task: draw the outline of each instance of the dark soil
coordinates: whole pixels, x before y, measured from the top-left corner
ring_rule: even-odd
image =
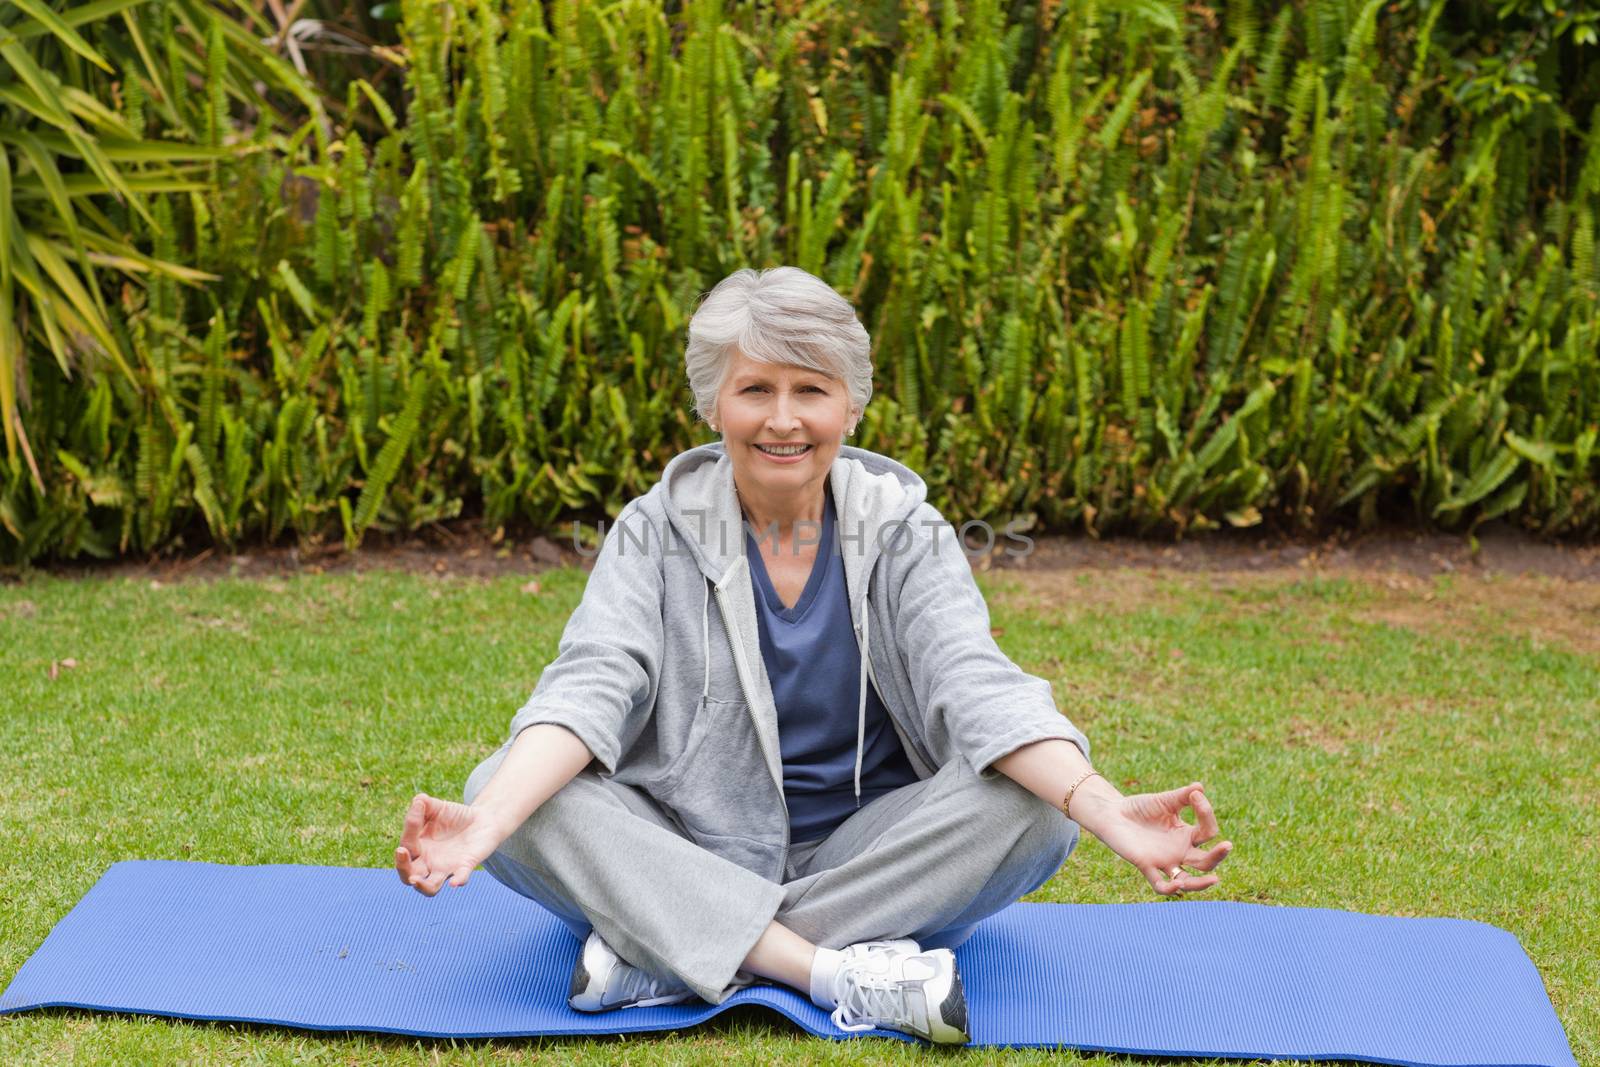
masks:
[[[1576,581],[1600,582],[1600,543],[1578,544],[1543,540],[1508,526],[1480,529],[1476,547],[1464,536],[1389,527],[1362,533],[1343,531],[1322,540],[1299,540],[1255,536],[1233,531],[1198,536],[1175,544],[1128,540],[1097,540],[1081,537],[1054,537],[1040,540],[1030,557],[1006,561],[1002,550],[992,565],[1057,570],[1121,568],[1153,568],[1186,571],[1241,572],[1303,570],[1393,572],[1416,576],[1450,573],[1511,576],[1542,575]]]
[[[1600,543],[1548,542],[1505,525],[1482,527],[1475,547],[1463,536],[1390,527],[1359,533],[1344,531],[1316,540],[1297,540],[1246,531],[1222,531],[1189,537],[1180,542],[1053,535],[1034,538],[1033,548],[1022,555],[1020,543],[1001,540],[989,555],[972,558],[976,569],[1050,572],[1117,569],[1170,570],[1184,572],[1295,572],[1320,571],[1405,574],[1416,577],[1448,573],[1485,576],[1542,575],[1571,581],[1600,583]],[[341,546],[258,548],[236,553],[211,548],[189,557],[59,564],[35,569],[53,575],[145,577],[162,581],[227,576],[267,576],[389,570],[469,577],[535,573],[559,565],[585,566],[589,560],[575,549],[569,527],[565,536],[495,541],[472,525],[436,526],[419,535],[346,553]]]

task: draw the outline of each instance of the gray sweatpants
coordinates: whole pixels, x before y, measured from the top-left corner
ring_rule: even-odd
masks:
[[[482,865],[500,882],[551,910],[582,940],[593,927],[622,958],[658,976],[675,975],[705,1000],[719,1004],[734,991],[731,981],[757,939],[774,919],[819,946],[833,948],[864,940],[911,936],[925,948],[954,947],[969,936],[978,922],[1049,880],[1077,844],[1079,826],[1054,807],[1002,774],[983,780],[964,759],[956,759],[929,778],[892,791],[863,806],[824,840],[791,847],[782,884],[775,884],[689,840],[646,792],[585,770],[538,808]],[[504,759],[504,747],[472,771],[464,793],[469,805]]]

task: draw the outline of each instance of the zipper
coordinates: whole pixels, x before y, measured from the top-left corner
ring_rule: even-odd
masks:
[[[744,654],[741,636],[735,632],[735,625],[728,610],[724,591],[718,583],[713,582],[712,586],[734,657],[736,670],[741,692],[749,709],[754,709],[754,702],[751,696],[752,687],[748,678],[748,664]],[[787,856],[791,845],[790,835],[789,814],[781,780],[776,782],[778,797],[784,814],[783,823],[783,844],[778,871],[778,881],[782,881],[787,865]],[[762,751],[763,761],[766,762],[766,752]]]
[[[884,696],[882,687],[878,683],[869,653],[862,649],[861,623],[852,618],[853,630],[860,658],[864,661],[869,681],[883,706],[905,752],[914,769],[921,776],[931,777],[937,769],[926,765],[910,742],[893,705]],[[868,599],[871,583],[871,577],[877,563],[877,554],[867,556],[863,570],[865,587],[861,596],[861,612],[863,616],[869,610]]]
[[[865,664],[869,681],[883,706],[909,760],[921,776],[923,771],[927,772],[926,776],[931,777],[934,771],[923,764],[914,747],[910,743],[891,702],[884,697],[882,687],[878,684],[869,653],[862,648],[860,623],[856,623],[852,626],[858,649],[858,654]],[[868,610],[865,596],[862,602],[862,613]]]

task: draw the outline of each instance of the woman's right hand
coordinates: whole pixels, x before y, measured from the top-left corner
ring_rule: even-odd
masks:
[[[406,814],[400,843],[395,852],[395,865],[402,881],[430,897],[436,894],[447,878],[455,887],[464,886],[473,870],[499,846],[505,835],[483,809],[440,799],[419,792],[414,798]]]

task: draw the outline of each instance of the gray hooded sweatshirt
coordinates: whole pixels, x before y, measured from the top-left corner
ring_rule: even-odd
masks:
[[[558,653],[510,724],[510,738],[536,723],[558,723],[583,740],[605,775],[649,792],[699,845],[774,882],[781,882],[790,841],[775,706],[760,649],[753,585],[745,554],[744,522],[734,489],[731,461],[719,442],[688,450],[670,461],[658,485],[626,505],[605,537],[580,603],[563,632]],[[914,769],[924,779],[959,757],[988,777],[993,761],[1040,739],[1068,739],[1089,755],[1089,741],[1055,706],[1049,682],[1023,672],[995,645],[987,609],[955,531],[928,502],[923,479],[891,458],[844,446],[829,469],[853,631],[860,653],[856,790],[858,796],[867,685],[874,685]]]

